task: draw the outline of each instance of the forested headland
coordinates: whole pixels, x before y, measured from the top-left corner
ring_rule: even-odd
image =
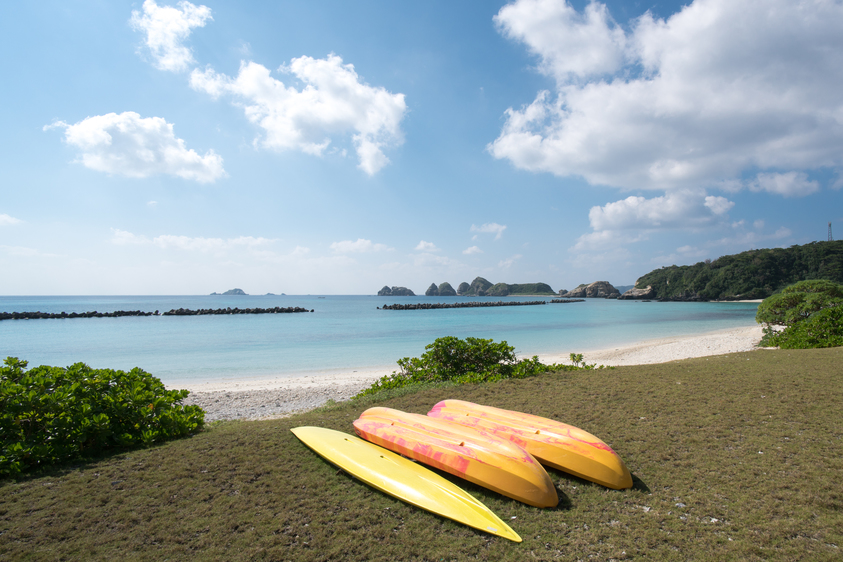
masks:
[[[637,280],[636,289],[652,288],[652,299],[690,301],[757,299],[765,298],[796,282],[811,279],[824,279],[843,284],[843,240],[795,245],[790,247],[752,250],[686,266],[670,266],[651,271]]]

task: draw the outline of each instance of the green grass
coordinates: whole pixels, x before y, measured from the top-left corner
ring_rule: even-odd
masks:
[[[351,422],[378,398],[371,397],[280,420],[220,423],[192,438],[0,485],[0,560],[168,560],[192,558],[230,560],[594,560],[625,559],[678,560],[841,560],[843,551],[843,348],[759,351],[655,365],[555,374],[476,385],[441,385],[394,395],[376,403],[423,414],[440,399],[457,398],[552,417],[585,429],[606,441],[623,457],[635,478],[633,490],[613,491],[551,470],[561,500],[558,509],[535,509],[465,482],[460,484],[508,522],[525,539],[521,545],[487,535],[401,503],[358,482],[321,459],[297,441],[288,429],[301,425],[315,425],[353,432]]]

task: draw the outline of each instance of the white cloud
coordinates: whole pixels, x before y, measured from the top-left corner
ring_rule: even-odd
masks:
[[[150,242],[149,239],[141,235],[136,235],[130,232],[112,228],[112,243],[118,245],[126,245],[145,244]]]
[[[774,232],[765,234],[757,232],[744,232],[732,237],[725,237],[714,241],[709,244],[711,246],[729,246],[738,248],[757,247],[763,242],[773,240],[783,240],[791,237],[793,233],[788,227],[780,227]]]
[[[722,197],[716,196],[707,196],[699,190],[680,190],[667,193],[663,196],[648,199],[638,196],[631,196],[622,200],[591,208],[589,218],[592,228],[597,231],[610,230],[675,228],[698,227],[712,224],[733,207],[734,203]]]
[[[145,43],[151,54],[157,69],[175,72],[182,72],[195,62],[191,50],[182,44],[190,35],[192,28],[203,27],[208,20],[212,20],[211,11],[206,5],[197,6],[187,1],[178,2],[178,9],[170,6],[158,6],[154,0],[146,0],[143,5],[143,13],[133,10],[130,22],[133,28],[145,34]]]
[[[765,221],[760,219],[757,220],[753,222],[753,227],[758,230],[762,229],[765,225]]]
[[[20,246],[14,246],[0,245],[0,251],[14,257],[52,258],[62,257],[56,254],[43,252],[37,249]]]
[[[0,214],[0,226],[9,226],[19,224],[23,222],[22,220],[18,219],[7,214]]]
[[[461,253],[468,255],[477,254],[483,253],[483,252],[479,247],[475,245],[468,248]]]
[[[151,239],[142,235],[137,235],[127,231],[112,228],[112,243],[119,245],[134,245],[151,244],[162,249],[174,249],[186,251],[211,252],[219,252],[232,249],[245,247],[250,249],[268,245],[277,240],[260,237],[244,236],[226,239],[218,238],[193,237],[174,235],[160,235]]]
[[[251,247],[259,246],[274,242],[274,240],[262,238],[257,238],[249,236],[243,236],[236,238],[222,239],[216,238],[193,237],[170,235],[163,235],[155,237],[152,241],[153,244],[163,249],[175,248],[180,250],[205,252],[218,251],[242,246]]]
[[[705,191],[697,189],[680,189],[649,199],[639,196],[633,196],[601,206],[593,206],[589,212],[589,219],[593,232],[581,235],[569,250],[576,253],[605,249],[620,245],[633,243],[648,239],[648,233],[659,230],[672,229],[704,228],[720,224],[727,219],[726,214],[735,204],[724,197],[706,195]]]
[[[152,200],[147,202],[147,206],[154,208],[158,205],[158,202],[154,200]]]
[[[626,39],[624,31],[614,24],[605,5],[594,2],[590,3],[581,15],[567,3],[556,0],[532,0],[516,2],[503,7],[494,19],[499,30],[510,39],[525,43],[531,52],[540,57],[540,71],[563,82],[572,79],[615,72],[623,64]]]
[[[360,238],[355,241],[345,241],[335,242],[330,245],[330,248],[336,252],[343,253],[360,253],[386,251],[393,249],[386,245],[378,243],[374,243],[370,240]]]
[[[205,183],[212,182],[225,175],[222,158],[211,149],[202,157],[195,150],[186,148],[184,140],[175,137],[173,125],[158,117],[143,118],[135,112],[125,112],[120,114],[112,113],[87,118],[73,125],[59,121],[44,127],[45,130],[58,127],[65,129],[65,142],[81,151],[80,163],[93,170],[136,178],[143,178],[159,174],[165,174]]]
[[[416,267],[431,267],[454,266],[459,265],[459,262],[450,258],[429,253],[422,253],[413,256],[413,262]]]
[[[267,148],[278,150],[297,149],[309,154],[321,156],[336,137],[350,134],[358,156],[360,168],[369,175],[375,174],[390,161],[382,150],[387,147],[399,145],[404,141],[400,123],[407,109],[403,94],[392,94],[382,87],[373,87],[361,81],[352,64],[344,64],[339,56],[331,54],[325,59],[316,59],[306,56],[292,59],[289,66],[281,66],[280,71],[291,75],[306,84],[301,91],[270,76],[270,70],[256,62],[243,62],[236,78],[217,73],[210,66],[203,71],[194,70],[191,75],[191,86],[216,98],[224,94],[232,95],[235,104],[243,105],[247,119],[264,130],[264,138],[255,141]]]
[[[478,227],[472,223],[470,230],[471,232],[488,233],[492,233],[496,234],[495,239],[496,240],[501,238],[503,232],[507,227],[506,225],[502,225],[495,223],[486,223]],[[476,239],[476,236],[472,238],[472,239]]]
[[[497,158],[508,158],[516,167],[564,176],[581,176],[591,183],[630,189],[667,189],[697,187],[740,187],[734,181],[746,170],[791,172],[827,167],[838,171],[843,163],[843,99],[839,94],[843,78],[843,3],[826,0],[697,0],[666,20],[656,19],[649,12],[629,23],[629,32],[613,24],[603,4],[593,2],[580,14],[566,3],[547,0],[519,0],[502,8],[495,20],[503,34],[525,44],[539,59],[539,70],[556,81],[555,92],[543,91],[527,106],[506,111],[506,122],[499,137],[487,148]],[[800,187],[777,187],[792,196],[813,189],[803,181]],[[756,185],[765,190],[762,179]]]
[[[498,263],[498,267],[502,269],[507,269],[511,267],[516,261],[524,256],[517,254],[509,258],[502,260]]]
[[[755,180],[749,183],[749,190],[756,192],[765,191],[787,197],[802,197],[819,191],[819,183],[816,181],[809,181],[806,173],[789,172],[787,173],[760,173],[756,176]]]
[[[416,251],[429,252],[437,251],[439,250],[434,243],[428,242],[421,240],[418,245],[414,248]]]
[[[613,230],[600,230],[581,235],[577,240],[574,246],[570,247],[569,251],[576,253],[586,252],[586,253],[598,250],[616,249],[620,246],[626,244],[631,244],[649,239],[648,235],[648,231],[639,232],[634,234],[627,230],[623,231]]]

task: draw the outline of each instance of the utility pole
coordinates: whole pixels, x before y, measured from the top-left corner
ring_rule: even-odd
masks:
[[[829,242],[833,241],[832,230],[832,224],[830,221],[828,224],[828,240]]]

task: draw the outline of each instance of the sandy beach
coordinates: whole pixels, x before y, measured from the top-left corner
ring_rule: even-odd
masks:
[[[173,388],[186,388],[192,392],[184,403],[200,405],[206,412],[206,421],[241,419],[264,419],[281,417],[319,407],[330,400],[338,401],[347,400],[379,378],[392,372],[393,367],[376,370],[361,370],[313,375],[291,378],[239,380],[181,385],[174,385]],[[538,354],[542,362],[569,363],[570,352],[582,352],[586,362],[614,366],[662,363],[689,358],[755,350],[762,336],[762,327],[759,325],[706,333],[697,335],[649,340],[628,346],[599,349],[587,351],[572,350],[553,354]]]

